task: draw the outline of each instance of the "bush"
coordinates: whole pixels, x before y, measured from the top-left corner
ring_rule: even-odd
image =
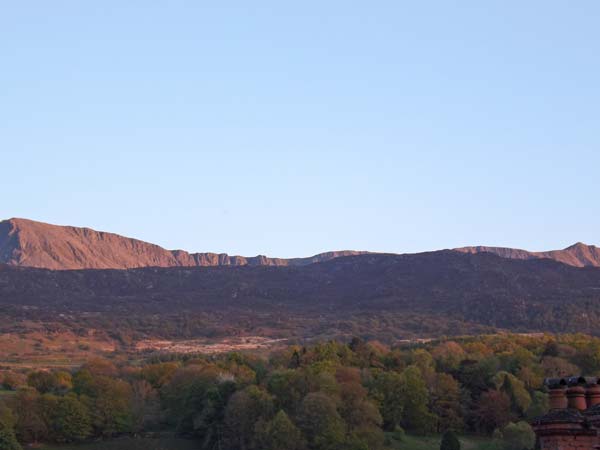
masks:
[[[444,434],[441,441],[440,450],[460,450],[460,443],[456,435],[453,431],[447,430]]]
[[[503,450],[516,450],[533,449],[535,444],[535,433],[527,422],[522,421],[517,423],[509,423],[502,431]]]
[[[403,428],[399,426],[396,426],[393,432],[392,436],[394,440],[399,441],[401,442],[405,440],[405,436],[406,436],[405,432]]]

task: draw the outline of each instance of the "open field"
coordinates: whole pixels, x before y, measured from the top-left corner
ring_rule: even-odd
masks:
[[[182,354],[197,353],[210,354],[223,353],[247,350],[256,350],[272,348],[274,346],[284,343],[287,339],[271,339],[259,336],[226,338],[218,341],[198,340],[184,340],[180,341],[166,340],[144,340],[136,343],[135,348],[138,351],[156,351],[160,353],[175,353]]]
[[[419,436],[407,435],[401,442],[395,441],[391,448],[398,450],[439,450],[441,438],[440,436]],[[475,436],[460,436],[461,450],[497,450],[497,447],[491,438]]]
[[[44,450],[196,450],[198,446],[197,442],[189,439],[173,438],[124,438],[107,441],[101,441],[92,443],[80,444],[70,444],[62,446],[46,446],[40,447]]]
[[[127,438],[83,444],[73,444],[61,446],[45,446],[41,449],[48,450],[192,450],[198,448],[197,444],[194,440],[173,438],[141,438],[139,439]],[[390,448],[396,450],[439,450],[440,442],[440,436],[417,436],[407,435],[402,442],[394,442]],[[471,436],[460,436],[461,450],[496,450],[494,443],[490,438]]]
[[[275,348],[286,344],[287,340],[254,335],[180,340],[152,339],[133,340],[127,344],[112,338],[105,333],[92,330],[77,334],[70,330],[49,331],[36,322],[25,322],[20,325],[17,331],[0,333],[0,376],[4,371],[23,372],[34,370],[73,370],[91,358],[96,357],[135,359],[141,355],[173,353],[182,354],[213,354],[250,351],[259,353],[268,352]]]

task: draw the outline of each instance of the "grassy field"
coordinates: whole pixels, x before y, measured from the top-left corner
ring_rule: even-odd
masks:
[[[109,441],[75,445],[53,446],[45,446],[41,449],[48,450],[196,450],[199,444],[193,440],[169,438],[150,439],[152,438],[141,439],[123,438]],[[439,450],[440,444],[440,436],[412,436],[408,435],[400,442],[394,441],[391,448],[395,450]],[[460,437],[461,446],[461,450],[497,450],[491,438],[467,436]]]
[[[400,442],[394,440],[393,447],[396,450],[439,450],[441,438],[440,436],[414,436],[408,435]],[[496,446],[491,438],[470,436],[461,436],[459,439],[461,443],[461,450],[496,450]]]
[[[48,446],[40,447],[44,450],[196,450],[200,447],[197,442],[193,440],[173,438],[145,438],[143,439],[124,438],[107,441],[82,444],[77,444],[58,446]]]

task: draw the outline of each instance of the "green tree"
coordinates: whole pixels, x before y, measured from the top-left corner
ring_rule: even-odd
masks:
[[[16,438],[14,430],[6,427],[0,424],[0,450],[22,450],[22,448],[18,442]]]
[[[429,397],[428,390],[419,368],[415,366],[409,366],[401,373],[402,387],[402,396],[403,408],[402,425],[405,429],[422,434],[426,433],[432,429],[434,418],[428,409]]]
[[[0,450],[22,450],[22,449],[16,438],[14,426],[15,426],[15,419],[12,410],[0,404]]]
[[[117,433],[131,431],[132,421],[132,390],[130,384],[122,380],[102,375],[93,375],[87,370],[83,370],[74,375],[74,392],[81,394],[80,399],[90,411],[93,426],[96,433],[107,436]],[[102,370],[107,370],[102,366]]]
[[[532,401],[530,406],[527,411],[526,415],[528,419],[532,419],[543,415],[547,413],[549,409],[549,399],[548,394],[541,392],[537,391],[532,394]]]
[[[440,447],[440,450],[460,450],[461,447],[458,438],[454,432],[449,430],[443,434]]]
[[[288,369],[276,371],[268,377],[267,386],[268,390],[275,398],[275,402],[277,407],[286,411],[293,415],[297,413],[300,407],[302,400],[308,392],[308,384],[303,370],[299,369],[293,370]]]
[[[239,391],[232,395],[227,405],[224,418],[225,420],[227,439],[232,449],[246,450],[255,448],[257,436],[256,435],[257,424],[260,422],[265,422],[271,419],[274,407],[272,397],[266,392],[255,386],[249,386],[243,390]]]
[[[81,441],[92,435],[91,417],[88,409],[77,397],[73,392],[59,399],[52,418],[52,426],[55,438],[59,442],[68,442]]]
[[[257,432],[261,450],[304,450],[306,447],[306,442],[299,428],[294,424],[283,410],[280,410],[273,419],[265,423],[261,428],[260,426]]]
[[[506,372],[502,371],[494,376],[493,381],[496,387],[496,389],[506,393],[509,397],[511,401],[511,406],[514,412],[518,415],[523,414],[529,407],[531,403],[531,398],[523,382],[513,375]]]
[[[504,450],[526,450],[533,449],[535,442],[535,433],[527,422],[522,421],[515,423],[509,423],[502,431],[502,441]]]
[[[344,443],[346,430],[345,424],[338,412],[335,400],[326,394],[319,392],[315,392],[307,395],[303,401],[298,421],[300,427],[307,439],[310,450],[335,450]]]
[[[222,448],[224,429],[224,420],[226,408],[229,399],[235,391],[235,384],[229,381],[224,381],[210,387],[206,390],[201,407],[194,416],[193,421],[193,429],[195,434],[201,438],[201,449],[209,449]]]
[[[378,402],[381,415],[383,419],[383,423],[384,429],[390,431],[401,425],[404,411],[403,382],[402,376],[396,372],[381,372],[376,377],[371,384],[371,394]]]

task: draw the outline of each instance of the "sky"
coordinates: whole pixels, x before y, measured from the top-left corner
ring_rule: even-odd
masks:
[[[538,250],[562,248],[575,242],[600,243],[600,2],[594,1],[328,1],[281,2],[115,1],[0,1],[0,218],[19,217],[110,231],[174,248],[247,255],[304,256],[338,248],[404,253],[472,245],[498,245]]]

